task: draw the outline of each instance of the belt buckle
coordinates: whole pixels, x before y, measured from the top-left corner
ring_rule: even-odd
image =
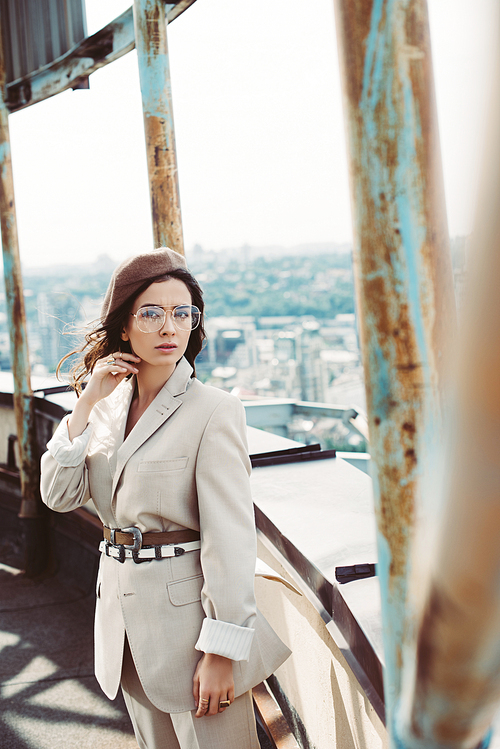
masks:
[[[139,528],[135,527],[125,527],[127,528],[115,529],[110,529],[110,541],[106,543],[106,555],[109,556],[109,545],[111,545],[119,550],[119,555],[117,558],[120,563],[125,563],[125,549],[131,550],[133,561],[138,564],[145,560],[140,560],[138,556],[139,552],[142,547],[143,536]],[[133,544],[120,544],[116,543],[116,532],[128,533],[132,534],[134,540]]]
[[[122,533],[132,533],[134,540],[134,544],[122,544],[123,548],[132,550],[132,552],[137,552],[141,549],[143,540],[142,533],[139,528],[135,527],[129,527],[120,529]],[[112,537],[113,539],[114,533]]]

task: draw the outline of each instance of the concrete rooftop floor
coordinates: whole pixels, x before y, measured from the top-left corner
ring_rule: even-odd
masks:
[[[86,591],[65,583],[59,575],[35,583],[24,578],[20,570],[20,548],[0,538],[0,749],[66,749],[73,747],[80,749],[138,749],[121,695],[111,703],[101,691],[93,674],[93,631],[94,591]]]

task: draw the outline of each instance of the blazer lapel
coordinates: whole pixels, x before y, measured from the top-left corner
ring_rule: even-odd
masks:
[[[112,477],[116,472],[118,451],[124,440],[127,419],[131,401],[135,390],[135,376],[125,382],[123,392],[118,393],[114,392],[115,400],[110,410],[110,417],[109,421],[110,437],[108,448],[108,460]]]
[[[186,392],[192,372],[191,366],[183,357],[178,364],[174,372],[153,401],[148,407],[128,436],[117,450],[116,457],[116,468],[114,472],[112,491],[113,498],[121,475],[128,460],[146,441],[182,404],[182,400],[176,397]],[[125,424],[120,434],[124,435]],[[128,407],[125,414],[128,415]]]

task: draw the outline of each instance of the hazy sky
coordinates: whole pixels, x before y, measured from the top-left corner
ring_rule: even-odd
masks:
[[[168,28],[183,222],[187,255],[195,242],[207,249],[241,246],[351,240],[351,231],[346,154],[332,0],[199,0]],[[104,252],[118,260],[152,246],[152,239],[142,113],[135,51],[90,77],[90,91],[70,91],[10,116],[10,123],[22,263],[29,266],[89,260]],[[488,83],[492,30],[497,24],[498,0],[429,0],[432,40],[450,234],[467,234],[471,227]],[[88,32],[94,32],[129,6],[130,0],[87,0]]]

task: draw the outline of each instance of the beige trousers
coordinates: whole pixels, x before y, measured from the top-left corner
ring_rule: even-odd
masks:
[[[251,691],[238,697],[227,710],[214,716],[195,718],[195,711],[169,714],[159,710],[149,700],[144,691],[138,675],[126,639],[124,652],[121,685],[126,706],[132,722],[137,742],[141,749],[261,749],[257,736]]]

